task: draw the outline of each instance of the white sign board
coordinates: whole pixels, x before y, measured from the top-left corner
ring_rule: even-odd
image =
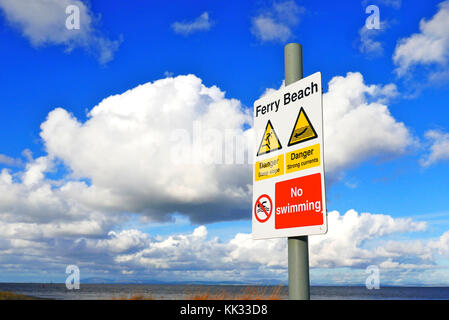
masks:
[[[254,239],[259,239],[279,237],[290,237],[304,235],[323,234],[327,232],[327,219],[325,195],[323,144],[322,80],[321,73],[318,72],[261,98],[254,103],[254,126],[256,137],[256,144],[253,183],[252,224],[252,235]]]

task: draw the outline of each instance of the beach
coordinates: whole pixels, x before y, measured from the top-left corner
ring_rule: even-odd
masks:
[[[81,284],[80,290],[67,290],[64,284],[22,283],[0,283],[0,292],[12,292],[22,295],[41,299],[72,300],[148,299],[155,300],[202,300],[225,299],[265,299],[286,300],[288,296],[288,288],[284,286],[223,285],[153,284]],[[444,300],[449,299],[449,287],[382,287],[378,289],[369,290],[363,286],[311,286],[311,300]]]

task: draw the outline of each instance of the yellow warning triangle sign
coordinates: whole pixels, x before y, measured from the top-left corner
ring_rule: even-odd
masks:
[[[290,146],[316,138],[318,136],[309,119],[303,108],[301,107],[300,111],[297,118],[289,140],[288,146]]]
[[[258,150],[257,155],[258,156],[269,153],[270,152],[281,149],[282,147],[277,135],[274,130],[274,129],[270,120],[269,119],[263,136]]]

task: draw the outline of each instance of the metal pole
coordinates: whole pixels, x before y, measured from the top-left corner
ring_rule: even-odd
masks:
[[[289,300],[310,300],[309,266],[308,243],[308,236],[301,236],[299,237],[288,237],[288,263],[289,285]],[[286,86],[303,78],[302,46],[298,43],[289,43],[284,47],[285,63],[285,84]]]

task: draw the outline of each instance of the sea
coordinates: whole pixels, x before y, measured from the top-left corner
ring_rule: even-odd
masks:
[[[212,296],[223,294],[227,296],[237,296],[250,292],[263,293],[268,296],[275,292],[278,299],[288,299],[288,287],[275,286],[218,285],[197,285],[137,284],[80,284],[80,289],[68,290],[64,284],[34,283],[0,283],[0,291],[7,291],[45,299],[66,300],[95,300],[128,299],[134,295],[146,296],[156,300],[169,300],[190,299],[196,294],[208,293]],[[311,286],[310,292],[312,300],[439,300],[449,300],[449,287],[382,287],[370,290],[363,286]]]

